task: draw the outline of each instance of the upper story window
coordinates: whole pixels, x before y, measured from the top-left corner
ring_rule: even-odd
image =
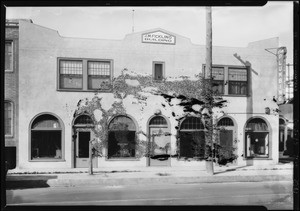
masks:
[[[12,72],[13,70],[13,42],[11,41],[5,41],[5,71],[9,71]]]
[[[12,102],[6,101],[5,102],[5,120],[4,124],[5,128],[5,136],[13,136],[13,106]]]
[[[248,94],[248,72],[246,67],[225,66],[219,65],[213,65],[212,69],[213,83],[213,89],[217,94],[228,95],[244,96]],[[203,69],[204,69],[203,73],[205,73],[205,65],[203,65]]]
[[[164,79],[165,75],[165,67],[164,62],[153,62],[153,80],[158,81],[162,81]]]
[[[224,67],[214,67],[212,68],[213,82],[213,90],[220,94],[224,94]]]
[[[229,94],[236,95],[246,95],[247,93],[247,69],[235,68],[229,68],[229,79],[228,77],[229,83]]]
[[[69,59],[61,58],[58,59],[59,69],[59,90],[72,90],[81,91],[98,90],[102,90],[106,91],[110,89],[110,87],[112,76],[112,60],[99,60],[77,59]]]
[[[60,80],[60,88],[65,89],[82,89],[83,87],[83,68],[82,61],[76,61],[60,60],[59,64]]]

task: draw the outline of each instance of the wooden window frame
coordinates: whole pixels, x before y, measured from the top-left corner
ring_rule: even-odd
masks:
[[[163,61],[153,61],[152,64],[152,78],[154,82],[162,82],[165,78],[165,62]],[[155,64],[161,64],[162,66],[162,79],[160,80],[155,79]]]
[[[223,96],[236,97],[248,97],[250,92],[249,91],[249,68],[245,66],[226,65],[215,64],[213,64],[212,67],[219,68],[224,68],[224,78],[223,95],[222,93],[218,93]],[[245,81],[246,83],[246,94],[229,94],[229,84],[230,80],[229,79],[229,69],[245,69],[247,74],[247,81]],[[205,76],[205,64],[203,64],[202,67],[202,74],[204,78]],[[216,80],[216,82],[220,82],[220,80]],[[237,82],[239,82],[238,80]]]
[[[7,42],[8,43],[11,43],[11,48],[12,50],[11,55],[12,53],[11,58],[11,68],[13,69],[5,69],[5,64],[4,65],[5,72],[14,72],[14,41],[12,40],[5,40],[5,46]],[[5,57],[4,61],[6,59]],[[5,61],[3,62],[5,63]]]
[[[65,162],[65,128],[63,123],[61,119],[56,115],[50,112],[43,112],[33,117],[30,122],[29,127],[29,132],[28,143],[29,141],[28,148],[28,161],[31,162]],[[31,150],[32,144],[32,131],[61,131],[61,158],[44,158],[32,159],[32,148]],[[37,129],[32,129],[33,124],[35,120],[44,115],[50,115],[56,118],[60,125],[60,129],[43,128]]]
[[[88,62],[109,62],[110,64],[110,76],[108,77],[110,81],[110,85],[112,84],[113,74],[113,60],[111,59],[104,59],[84,58],[78,58],[62,57],[58,57],[57,60],[57,91],[77,92],[93,92],[97,91],[102,92],[110,92],[112,91],[111,87],[110,89],[102,89],[104,90],[98,89],[89,89],[89,84],[88,66]],[[81,61],[82,63],[83,68],[82,73],[82,88],[61,88],[60,85],[60,78],[61,80],[60,73],[60,62],[61,60],[68,61]]]

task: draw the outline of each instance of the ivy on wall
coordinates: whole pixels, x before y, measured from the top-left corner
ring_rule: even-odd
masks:
[[[97,139],[93,140],[93,143],[95,154],[99,156],[103,156],[102,149],[107,147],[108,137],[108,121],[116,115],[126,115],[126,108],[124,107],[123,100],[129,95],[133,95],[138,101],[140,105],[145,104],[148,97],[143,94],[143,93],[147,92],[153,95],[158,95],[163,97],[170,107],[173,106],[172,99],[177,99],[181,102],[177,105],[183,108],[184,114],[177,115],[173,112],[173,118],[179,123],[173,127],[178,131],[181,121],[187,116],[196,116],[204,119],[213,114],[211,113],[203,112],[210,106],[221,108],[225,106],[226,101],[216,94],[212,95],[211,90],[207,88],[211,85],[204,79],[200,75],[196,75],[194,80],[181,76],[180,80],[170,81],[165,79],[161,82],[154,81],[151,75],[141,75],[124,69],[121,75],[113,79],[111,87],[112,92],[116,100],[108,110],[106,110],[102,107],[101,102],[102,98],[97,96],[100,92],[96,92],[94,97],[90,100],[86,98],[78,102],[74,117],[83,114],[88,114],[93,120],[95,126],[93,130]],[[163,147],[156,146],[155,142],[149,142],[150,138],[153,138],[137,128],[136,135],[135,153],[137,158],[145,156],[148,157],[153,157],[153,153],[154,149],[159,149]],[[163,148],[167,155],[170,150],[170,143]],[[176,138],[177,142],[177,146],[179,146],[179,133],[173,134]],[[176,155],[179,156],[179,147],[177,147]],[[209,124],[205,124],[206,129],[211,126]],[[140,139],[140,136],[144,136],[146,139]],[[162,135],[173,135],[171,134],[159,134]],[[144,109],[141,105],[140,109]]]

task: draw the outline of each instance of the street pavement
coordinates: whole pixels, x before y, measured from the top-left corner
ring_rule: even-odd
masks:
[[[268,209],[293,209],[293,193],[292,189],[293,185],[291,181],[278,181],[274,182],[252,182],[242,183],[238,182],[232,183],[211,183],[189,184],[171,184],[149,185],[145,184],[124,186],[123,185],[105,186],[73,187],[64,188],[60,187],[8,190],[6,191],[7,195],[7,205],[18,206],[79,206],[84,205],[92,206],[96,205],[101,206],[106,205],[110,206],[145,205],[165,205],[172,206],[185,205],[183,206],[198,205],[223,206],[228,205],[240,206],[249,205],[259,205],[264,206]]]

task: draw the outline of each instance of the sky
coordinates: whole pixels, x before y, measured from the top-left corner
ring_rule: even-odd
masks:
[[[6,18],[18,18],[31,19],[36,24],[59,31],[60,36],[69,37],[94,38],[101,39],[116,39],[120,40],[124,38],[126,34],[132,33],[132,29],[134,25],[134,32],[138,32],[155,28],[162,28],[171,32],[190,38],[193,44],[205,45],[206,32],[205,7],[191,7],[6,7]],[[287,46],[287,63],[293,64],[293,1],[272,1],[261,7],[212,7],[213,46],[245,47],[251,42],[275,37],[279,37],[280,46]]]

